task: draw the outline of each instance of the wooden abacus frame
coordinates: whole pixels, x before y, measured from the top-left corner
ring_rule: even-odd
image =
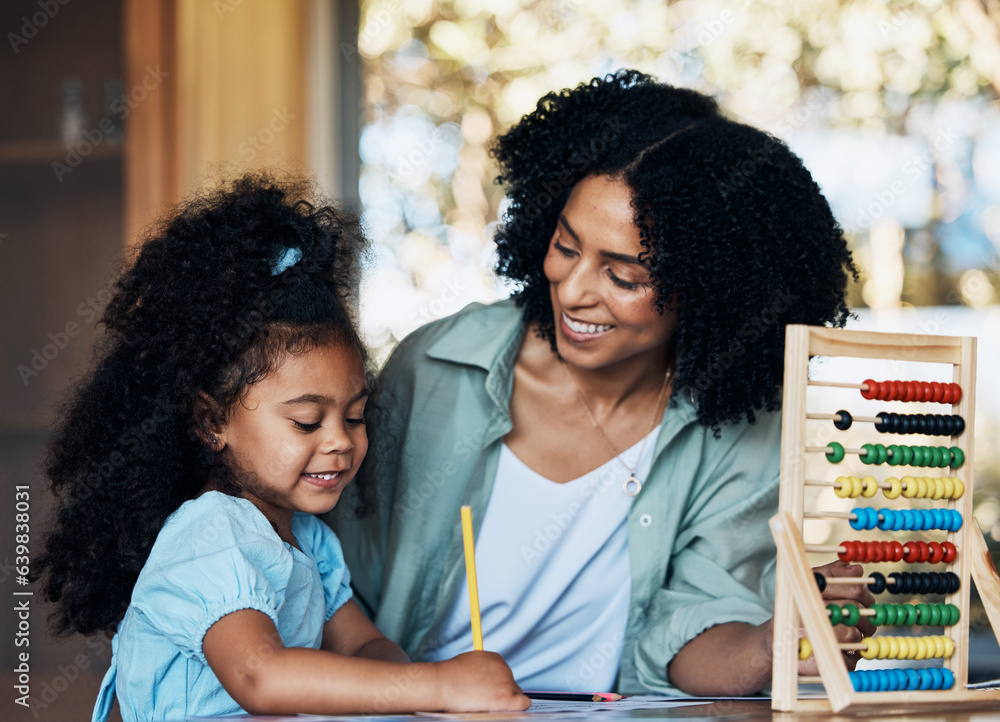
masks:
[[[892,334],[792,325],[786,328],[779,514],[770,521],[777,548],[777,561],[772,708],[779,711],[855,711],[904,706],[941,706],[995,704],[1000,700],[1000,690],[967,689],[970,581],[975,581],[995,634],[1000,638],[1000,581],[972,512],[976,357],[976,339],[912,334]],[[950,440],[966,454],[961,471],[966,490],[961,498],[948,503],[962,514],[964,522],[958,532],[948,532],[948,539],[958,547],[958,556],[948,568],[960,577],[960,589],[945,599],[960,608],[960,623],[945,630],[955,644],[955,651],[944,663],[956,677],[953,689],[932,691],[855,692],[808,560],[802,536],[806,457],[806,403],[809,359],[815,355],[952,364],[953,378],[964,391],[951,413],[961,415],[967,423],[963,434]],[[827,698],[802,698],[799,693],[798,660],[799,629],[803,626],[812,647]]]

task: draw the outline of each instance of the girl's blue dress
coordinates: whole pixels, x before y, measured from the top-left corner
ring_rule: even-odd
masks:
[[[320,648],[323,624],[351,597],[348,574],[338,537],[314,515],[296,513],[291,526],[301,551],[282,541],[262,513],[251,502],[213,491],[186,502],[167,519],[139,576],[129,606],[113,640],[111,666],[103,681],[92,720],[105,722],[116,693],[124,722],[183,718],[188,715],[211,716],[239,714],[244,712],[222,687],[203,655],[202,640],[212,624],[227,614],[244,609],[256,609],[271,617],[286,647]]]

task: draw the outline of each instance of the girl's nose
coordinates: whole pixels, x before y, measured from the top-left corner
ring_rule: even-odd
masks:
[[[344,424],[333,424],[323,440],[321,447],[322,453],[337,453],[342,454],[353,450],[354,446],[353,441]]]

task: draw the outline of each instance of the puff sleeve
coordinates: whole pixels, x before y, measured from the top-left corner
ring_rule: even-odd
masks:
[[[132,605],[151,627],[168,639],[187,657],[207,665],[202,648],[203,637],[214,623],[228,614],[244,609],[255,609],[269,616],[278,628],[278,611],[284,599],[285,585],[281,582],[289,576],[290,558],[283,544],[270,528],[265,527],[262,514],[258,520],[232,503],[236,501],[218,494],[216,498],[178,513],[165,525],[133,591]]]
[[[325,603],[324,620],[325,622],[352,597],[351,580],[339,539],[333,531],[316,516],[301,514],[296,517],[301,523],[297,537],[304,548],[308,546],[310,555],[315,559],[323,586]]]

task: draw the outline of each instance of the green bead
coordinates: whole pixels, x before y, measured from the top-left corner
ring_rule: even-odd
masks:
[[[923,447],[917,446],[912,446],[910,447],[912,454],[912,466],[921,467],[925,466],[924,459],[924,454]]]
[[[877,455],[876,465],[880,465],[885,463],[888,458],[888,451],[886,446],[882,444],[875,444]]]
[[[876,626],[884,626],[886,618],[885,604],[874,604],[871,608],[874,612],[872,619],[873,624]]]
[[[928,624],[930,620],[930,615],[929,604],[922,603],[917,605],[916,604],[918,613],[916,623],[919,625],[923,626]]]
[[[847,626],[856,626],[860,620],[860,610],[855,604],[846,604],[843,608],[843,624]]]
[[[845,451],[843,445],[837,442],[830,442],[827,446],[828,450],[826,453],[826,458],[832,463],[840,463],[845,457]]]
[[[950,467],[954,468],[960,468],[964,463],[965,458],[961,448],[952,446],[954,447],[950,447],[951,459]]]
[[[906,445],[901,446],[903,456],[902,465],[912,465],[914,457],[913,447]]]
[[[937,447],[940,454],[941,460],[939,465],[942,469],[951,466],[952,456],[949,448],[944,446]]]
[[[942,621],[942,614],[941,605],[937,604],[932,604],[930,607],[930,617],[929,622],[930,626],[940,626]]]
[[[925,447],[925,458],[927,461],[927,465],[931,467],[940,467],[941,463],[941,456],[940,447],[928,446],[930,447]],[[927,459],[927,454],[931,457]]]
[[[952,626],[959,623],[960,617],[960,609],[955,605],[950,603],[945,605],[946,609],[949,613],[949,618],[947,622],[944,622],[945,626]]]
[[[901,464],[903,460],[903,456],[900,445],[888,445],[888,456],[887,461],[890,466],[896,466]]]
[[[874,464],[877,457],[877,453],[874,444],[867,443],[862,445],[862,452],[859,457],[860,461],[864,464]]]
[[[830,614],[830,620],[832,625],[835,626],[841,623],[842,619],[842,615],[841,606],[834,604],[830,604],[826,607]]]
[[[914,626],[918,617],[918,610],[914,605],[906,604],[905,607],[905,619],[904,624],[907,626]]]
[[[886,624],[889,626],[898,626],[900,609],[898,605],[887,604],[886,617]]]

